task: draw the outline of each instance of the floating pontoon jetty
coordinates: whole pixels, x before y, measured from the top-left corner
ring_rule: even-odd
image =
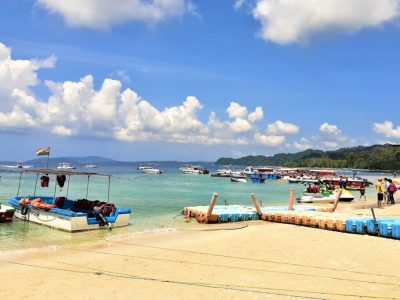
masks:
[[[182,212],[185,218],[194,218],[200,223],[218,223],[260,220],[311,227],[320,229],[344,232],[358,234],[367,234],[376,236],[400,239],[400,217],[375,217],[373,208],[371,208],[371,214],[355,212],[354,211],[336,212],[336,208],[341,194],[339,192],[336,200],[332,207],[307,205],[293,205],[294,199],[294,191],[291,190],[289,202],[289,206],[273,206],[261,207],[254,193],[251,196],[254,206],[234,205],[216,205],[218,193],[214,193],[211,199],[209,206],[203,206],[185,207]]]

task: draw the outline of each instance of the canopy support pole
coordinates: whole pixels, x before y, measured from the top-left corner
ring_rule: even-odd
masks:
[[[68,199],[69,185],[70,179],[70,175],[68,175],[67,190],[66,194],[66,198]]]
[[[18,198],[20,190],[21,182],[22,174],[22,170],[20,173],[19,179],[19,183],[16,197]]]
[[[86,198],[87,200],[88,198],[89,185],[90,181],[90,175],[88,175],[87,185]]]
[[[39,173],[36,174],[36,179],[34,191],[34,195],[32,196],[36,197],[37,184],[38,180]]]

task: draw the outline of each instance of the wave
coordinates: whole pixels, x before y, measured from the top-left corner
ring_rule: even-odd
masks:
[[[26,248],[12,249],[0,250],[0,257],[3,256],[17,256],[21,255],[39,253],[56,251],[62,248],[60,245],[47,245],[49,246],[38,247]]]

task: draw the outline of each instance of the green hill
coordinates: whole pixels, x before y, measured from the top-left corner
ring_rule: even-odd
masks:
[[[400,147],[394,147],[386,145],[374,145],[369,147],[360,146],[349,148],[343,148],[333,151],[314,150],[310,149],[296,153],[282,153],[267,157],[262,155],[252,156],[248,156],[236,159],[230,158],[219,158],[215,163],[219,165],[259,165],[293,167],[318,167],[341,168],[351,168],[377,170],[400,170]]]

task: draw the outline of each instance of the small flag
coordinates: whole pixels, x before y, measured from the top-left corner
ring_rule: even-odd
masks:
[[[49,156],[50,152],[50,146],[46,147],[44,147],[36,149],[36,155],[39,156],[45,155]]]

